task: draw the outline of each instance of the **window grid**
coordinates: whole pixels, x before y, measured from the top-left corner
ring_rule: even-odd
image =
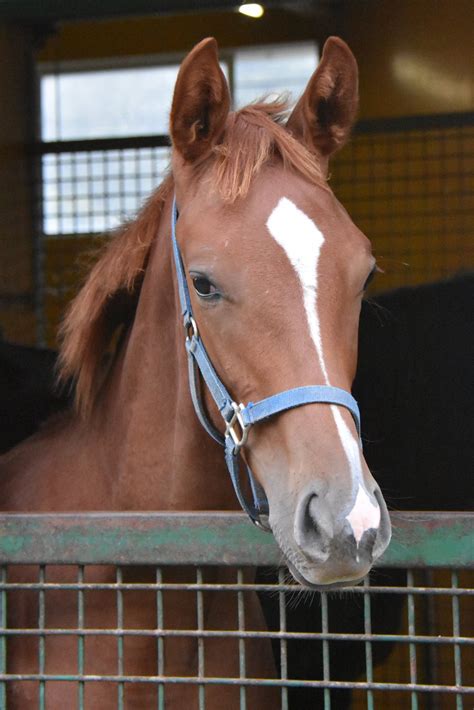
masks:
[[[45,236],[96,234],[113,229],[125,220],[133,217],[143,202],[159,184],[165,175],[169,159],[169,149],[160,147],[104,151],[85,151],[45,154],[42,159],[42,210],[43,218],[42,231]]]

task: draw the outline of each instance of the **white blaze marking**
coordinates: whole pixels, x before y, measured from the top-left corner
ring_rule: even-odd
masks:
[[[267,220],[267,226],[271,235],[284,250],[300,281],[303,293],[303,301],[309,327],[310,335],[314,344],[325,383],[330,384],[324,357],[317,305],[318,265],[321,249],[325,241],[324,236],[313,221],[290,200],[282,197]],[[362,474],[361,455],[359,444],[346,424],[337,406],[331,404],[331,409],[344,452],[348,461],[353,482],[357,485],[357,493],[354,505],[347,518],[353,530],[354,536],[358,545],[365,530],[378,526],[380,519],[380,510],[378,505],[372,502],[364,486]]]
[[[267,226],[272,236],[285,251],[290,262],[298,275],[303,291],[303,300],[311,337],[314,343],[325,382],[328,383],[328,376],[323,356],[319,320],[317,312],[317,285],[318,273],[317,269],[321,248],[325,240],[323,235],[312,220],[293,203],[286,198],[281,198],[278,204],[274,209],[267,221]]]
[[[372,528],[377,529],[380,522],[380,508],[371,501],[363,485],[359,482],[358,490],[354,505],[351,511],[346,517],[352,528],[355,539],[358,546],[365,531]]]
[[[341,442],[349,464],[353,480],[358,482],[362,481],[361,453],[359,443],[353,435],[343,418],[340,411],[336,405],[330,405],[331,409],[338,431]],[[330,384],[328,380],[326,384]]]

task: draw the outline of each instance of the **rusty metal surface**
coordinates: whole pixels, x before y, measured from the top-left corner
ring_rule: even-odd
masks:
[[[0,563],[83,564],[101,563],[114,564],[171,564],[278,565],[282,563],[282,556],[272,536],[261,532],[249,523],[244,513],[93,513],[71,514],[0,514]],[[474,513],[414,513],[392,514],[393,540],[378,566],[405,567],[474,567]]]

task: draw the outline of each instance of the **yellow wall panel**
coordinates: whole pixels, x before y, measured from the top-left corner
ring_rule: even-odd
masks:
[[[64,237],[46,238],[44,244],[44,275],[45,289],[43,301],[46,329],[46,341],[49,346],[57,347],[57,330],[68,304],[83,282],[89,269],[94,262],[96,258],[104,239],[93,236],[81,236],[79,237]]]
[[[353,50],[359,62],[360,71],[361,117],[366,118],[465,111],[474,110],[474,3],[470,0],[399,0],[395,3],[387,0],[366,0],[360,3],[348,0],[341,15],[341,33]]]

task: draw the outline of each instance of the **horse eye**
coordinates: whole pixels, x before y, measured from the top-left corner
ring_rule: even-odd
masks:
[[[198,295],[203,298],[209,298],[214,296],[218,294],[216,287],[205,277],[200,275],[192,276],[193,285]]]

